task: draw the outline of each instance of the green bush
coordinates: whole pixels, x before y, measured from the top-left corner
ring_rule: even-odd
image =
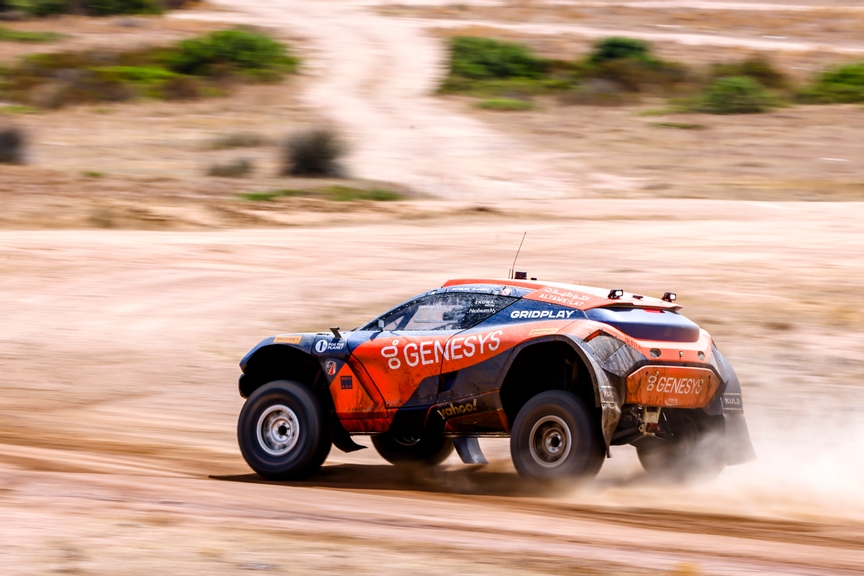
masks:
[[[402,194],[382,189],[373,189],[369,190],[353,188],[344,186],[330,186],[322,189],[312,190],[287,189],[258,192],[241,193],[237,196],[243,200],[255,202],[267,202],[286,197],[320,197],[327,200],[340,202],[357,201],[361,200],[383,202],[399,200],[403,198]]]
[[[716,79],[724,77],[749,77],[768,88],[781,89],[788,87],[788,79],[785,74],[775,68],[769,61],[759,58],[750,58],[737,63],[723,63],[711,65],[710,74],[711,79]]]
[[[853,103],[864,102],[864,62],[834,68],[820,74],[813,84],[799,91],[798,99],[805,103],[821,104],[842,103]]]
[[[283,162],[282,175],[322,177],[343,177],[344,171],[338,161],[348,149],[335,132],[328,129],[312,129],[291,136],[286,142],[283,149]]]
[[[716,80],[707,87],[702,98],[695,108],[699,111],[715,114],[739,114],[764,112],[772,106],[772,99],[758,82],[748,77],[725,77]]]
[[[177,74],[166,69],[154,66],[110,66],[92,68],[93,71],[103,74],[107,77],[113,77],[121,81],[145,84],[161,83],[172,78],[177,77]]]
[[[68,13],[72,10],[68,0],[32,0],[23,6],[23,10],[31,15],[40,17]]]
[[[481,100],[475,105],[479,108],[488,110],[503,111],[522,111],[534,109],[533,103],[529,101],[509,98],[493,98],[491,99]]]
[[[648,44],[641,40],[622,37],[610,37],[600,41],[595,45],[595,49],[588,59],[591,63],[597,64],[614,60],[629,59],[646,59],[650,58],[650,48]]]
[[[0,129],[0,163],[9,164],[23,164],[26,142],[24,134],[20,129],[14,128],[7,128],[5,129]]]
[[[285,46],[266,35],[258,32],[237,29],[218,31],[200,37],[182,41],[172,50],[165,52],[164,61],[168,69],[181,74],[200,76],[213,76],[233,71],[247,72],[264,80],[281,78],[283,74],[294,72],[298,63],[297,59],[289,54]]]
[[[539,79],[547,72],[547,61],[533,54],[525,45],[511,42],[505,42],[487,38],[458,36],[450,39],[450,75],[470,79],[519,78]]]
[[[83,2],[85,13],[96,16],[103,16],[117,14],[160,14],[163,10],[163,5],[161,1],[157,0],[86,0]]]
[[[644,41],[622,37],[609,37],[597,43],[593,52],[576,67],[577,76],[582,80],[602,80],[614,83],[619,91],[636,93],[650,90],[662,92],[669,92],[690,81],[690,72],[684,65],[665,61],[654,57],[651,52],[650,45]]]
[[[18,2],[19,7],[28,14],[41,17],[59,14],[78,13],[94,16],[105,16],[119,14],[161,14],[165,8],[178,8],[185,4],[186,0],[23,0]]]
[[[24,43],[45,43],[58,41],[66,36],[62,34],[53,32],[37,32],[13,30],[4,27],[0,27],[0,41],[4,41]]]
[[[224,82],[224,75],[236,72],[235,79],[248,82],[269,81],[296,69],[296,59],[288,55],[286,47],[261,34],[237,30],[228,30],[185,41],[173,46],[120,52],[93,51],[83,52],[64,52],[29,55],[1,73],[0,98],[24,103],[43,108],[58,108],[69,104],[126,100],[139,96],[171,100],[187,100],[205,96],[221,96],[229,85]],[[251,74],[250,67],[257,67]]]

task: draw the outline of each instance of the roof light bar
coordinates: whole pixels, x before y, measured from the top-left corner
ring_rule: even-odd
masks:
[[[663,301],[670,302],[675,302],[677,298],[677,297],[676,293],[669,292],[665,292],[662,298]]]
[[[611,289],[607,297],[609,300],[620,299],[624,294],[624,293],[623,289]]]

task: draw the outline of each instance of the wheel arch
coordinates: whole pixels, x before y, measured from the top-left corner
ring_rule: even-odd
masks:
[[[566,335],[549,335],[526,342],[514,349],[503,372],[499,393],[504,410],[509,422],[514,422],[516,415],[529,399],[546,390],[565,390],[575,393],[587,407],[595,409],[607,448],[622,413],[618,394],[590,350],[586,350],[580,342]],[[543,375],[540,382],[530,385],[527,389],[523,387],[529,373],[533,373],[538,365],[543,366]],[[555,370],[561,371],[558,376],[549,377],[550,368],[553,375]],[[568,365],[571,377],[567,377],[566,372]]]
[[[249,357],[244,359],[243,374],[240,378],[238,383],[240,395],[244,398],[248,398],[256,389],[273,380],[288,380],[296,382],[313,389],[323,373],[320,362],[309,353],[289,345],[279,344],[269,344],[256,349]]]

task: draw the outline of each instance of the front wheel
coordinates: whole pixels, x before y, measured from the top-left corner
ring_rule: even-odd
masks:
[[[515,468],[520,475],[543,480],[550,480],[566,478],[589,478],[596,475],[602,465],[605,451],[599,427],[579,398],[570,392],[554,390],[541,393],[531,398],[519,411],[513,425],[510,441],[511,455]]]
[[[327,416],[322,404],[310,389],[300,384],[290,381],[273,381],[259,388],[252,393],[242,408],[238,422],[238,441],[243,458],[255,472],[268,479],[299,479],[309,476],[320,468],[329,453],[331,446]]]
[[[454,449],[453,440],[443,436],[431,435],[414,437],[408,436],[398,436],[386,434],[372,436],[372,443],[379,455],[392,464],[397,465],[414,464],[428,466],[435,466],[444,461]]]

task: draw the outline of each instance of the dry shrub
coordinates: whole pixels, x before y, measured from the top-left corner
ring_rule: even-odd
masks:
[[[740,62],[734,63],[721,63],[712,65],[710,72],[710,77],[714,79],[734,76],[751,78],[767,88],[782,89],[788,87],[788,78],[784,73],[776,69],[771,62],[760,57],[751,57]]]
[[[332,130],[325,128],[312,129],[290,136],[283,147],[283,162],[282,175],[324,177],[343,177],[345,172],[338,160],[347,152],[347,147],[338,135]]]
[[[218,137],[208,143],[206,147],[211,150],[258,147],[268,145],[270,142],[266,137],[260,134],[252,132],[235,132]]]
[[[577,86],[572,90],[563,93],[559,98],[560,104],[571,105],[614,106],[632,105],[638,102],[638,96],[632,92],[625,90],[617,83],[602,79],[594,79]]]
[[[11,164],[23,164],[24,160],[26,141],[23,131],[17,128],[12,127],[10,128],[0,129],[0,163]]]
[[[240,159],[224,164],[213,164],[208,170],[208,176],[231,178],[240,178],[245,177],[252,173],[254,169],[253,163],[246,159]]]

